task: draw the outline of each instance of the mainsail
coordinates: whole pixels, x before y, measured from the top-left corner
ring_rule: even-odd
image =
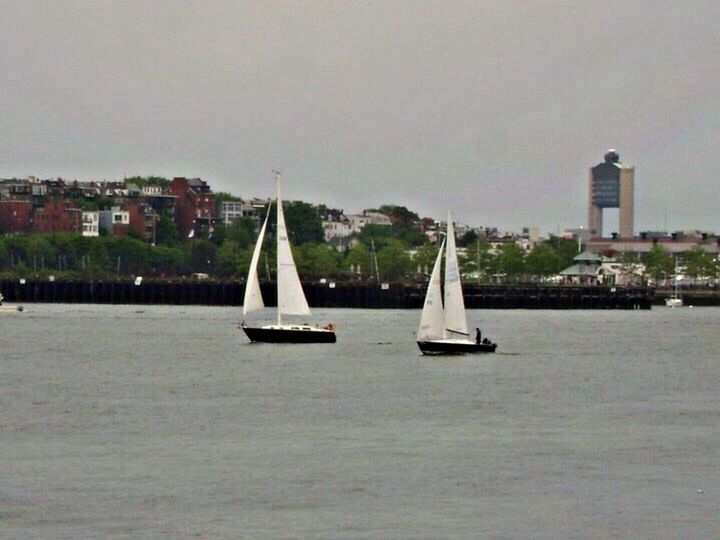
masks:
[[[466,316],[459,270],[455,241],[454,228],[450,212],[448,212],[446,249],[444,302],[445,312],[445,328],[451,337],[455,334],[468,335]]]
[[[292,255],[285,222],[282,204],[279,175],[277,175],[277,285],[278,307],[278,323],[281,323],[281,314],[304,315],[310,315],[310,309],[303,291]]]
[[[425,299],[418,332],[418,339],[422,340],[441,339],[444,335],[444,315],[441,294],[441,278],[440,271],[444,245],[444,240],[438,252],[438,254],[432,272]]]
[[[270,211],[270,204],[268,207],[266,217],[260,231],[253,253],[246,283],[243,304],[243,314],[263,308],[264,304],[259,285],[259,281],[257,273],[257,268]]]

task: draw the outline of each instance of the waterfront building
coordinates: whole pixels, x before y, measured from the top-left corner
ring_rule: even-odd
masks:
[[[603,208],[619,208],[619,237],[624,238],[632,238],[634,234],[634,167],[622,163],[617,152],[611,149],[604,155],[604,162],[590,168],[589,175],[588,229],[592,238],[598,238],[603,236]]]
[[[632,253],[638,255],[646,254],[656,245],[660,245],[665,250],[676,257],[682,253],[691,249],[697,247],[717,257],[720,253],[720,237],[703,232],[699,236],[676,233],[665,237],[651,237],[641,233],[641,237],[627,238],[618,237],[607,239],[591,239],[586,243],[587,250],[596,253]]]

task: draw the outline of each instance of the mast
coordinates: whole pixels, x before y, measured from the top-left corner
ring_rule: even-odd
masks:
[[[276,192],[277,196],[276,209],[276,276],[277,274],[276,285],[277,311],[277,324],[279,327],[282,323],[280,299],[280,281],[281,264],[279,255],[280,227],[281,223],[282,205],[280,186],[280,172],[276,170],[274,172],[276,183]],[[282,219],[284,226],[284,215]]]

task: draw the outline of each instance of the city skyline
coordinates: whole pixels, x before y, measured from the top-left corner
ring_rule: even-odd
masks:
[[[0,24],[0,122],[0,177],[31,175],[86,180],[142,175],[202,177],[216,190],[261,197],[272,195],[272,168],[283,169],[286,196],[354,211],[387,203],[404,205],[422,215],[442,216],[448,206],[461,222],[516,230],[529,225],[551,232],[586,224],[587,169],[599,163],[607,148],[616,148],[625,162],[635,167],[635,230],[718,229],[715,147],[720,73],[715,59],[719,41],[714,26],[720,7],[712,2],[666,3],[629,2],[543,3],[510,2],[433,4],[412,2],[327,4],[154,2],[147,4],[34,3],[0,1],[5,16]]]

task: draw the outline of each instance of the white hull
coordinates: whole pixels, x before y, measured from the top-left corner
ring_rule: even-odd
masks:
[[[682,307],[683,305],[683,300],[680,298],[665,298],[665,303],[667,307]]]

